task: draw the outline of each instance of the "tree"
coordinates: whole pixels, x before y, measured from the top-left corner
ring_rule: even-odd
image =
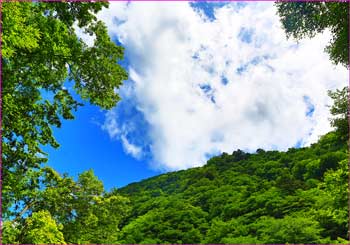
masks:
[[[18,237],[20,233],[20,231],[17,226],[13,222],[9,221],[4,221],[1,228],[2,230],[2,243],[5,244],[19,244]]]
[[[338,133],[340,140],[345,141],[349,140],[349,97],[349,88],[345,86],[342,90],[337,89],[336,91],[328,91],[329,95],[333,100],[333,104],[330,109],[331,115],[332,113],[333,118],[330,119],[331,124],[336,130],[337,135]]]
[[[55,148],[59,146],[52,133],[52,127],[60,127],[62,119],[74,119],[73,113],[83,104],[74,95],[73,90],[84,100],[106,109],[115,106],[119,99],[116,90],[127,77],[127,72],[116,63],[123,58],[123,48],[114,44],[109,37],[105,25],[94,16],[103,7],[108,7],[108,2],[19,2],[11,1],[2,3],[2,76],[3,81],[2,102],[2,148],[3,186],[2,205],[4,218],[8,217],[17,212],[16,205],[21,202],[25,207],[28,203],[28,196],[33,188],[38,188],[41,164],[47,160],[45,153],[42,149],[42,145],[49,145]],[[93,46],[88,46],[75,32],[77,27],[81,28],[84,32],[95,38]]]
[[[315,204],[319,207],[317,211],[314,212],[314,215],[319,222],[326,228],[324,234],[329,236],[334,239],[341,237],[345,238],[347,231],[346,227],[347,219],[347,188],[348,190],[347,182],[348,172],[347,167],[348,159],[345,159],[339,162],[339,168],[335,170],[330,170],[326,172],[324,178],[324,182],[320,183],[318,187],[318,191],[319,193],[316,197]]]
[[[44,210],[45,211],[40,211],[32,214],[32,216],[26,219],[25,225],[26,229],[23,229],[23,234],[19,235],[22,237],[22,243],[27,244],[65,244],[62,232],[60,230],[62,227],[56,224],[56,223],[52,218],[49,212]]]
[[[345,66],[349,65],[349,18],[348,20],[349,12],[349,2],[293,2],[289,1],[283,2],[276,2],[277,9],[284,29],[288,37],[292,37],[296,39],[301,39],[305,37],[312,37],[326,29],[330,30],[332,34],[332,38],[325,50],[330,56],[330,59],[336,64],[341,64]]]
[[[42,179],[40,182],[40,189],[31,190],[34,194],[31,195],[27,205],[21,208],[22,210],[14,219],[5,221],[3,232],[3,242],[10,243],[60,243],[52,241],[62,234],[62,238],[65,242],[76,244],[85,243],[117,243],[119,236],[120,224],[129,213],[129,199],[114,192],[106,193],[102,183],[94,174],[92,170],[87,171],[80,174],[78,180],[74,181],[71,177],[65,176],[60,176],[57,172],[48,167],[41,169]],[[48,223],[43,226],[43,222]],[[44,233],[48,233],[46,237]],[[38,234],[37,238],[34,234]]]
[[[349,146],[349,133],[350,121],[349,123],[350,115],[349,110],[350,102],[349,87],[345,87],[341,90],[337,90],[333,92],[329,90],[329,95],[333,100],[334,102],[330,110],[330,111],[333,116],[331,120],[331,125],[336,128],[336,132],[341,141],[345,142],[347,141]],[[348,238],[350,241],[350,158],[349,156],[348,165],[348,221]]]
[[[119,242],[124,243],[139,243],[143,244],[152,243],[197,243],[201,241],[203,231],[206,230],[206,224],[205,219],[207,215],[201,208],[193,206],[183,200],[179,201],[175,196],[171,198],[161,198],[160,207],[149,210],[147,213],[139,216],[123,227],[121,234],[121,238]]]
[[[322,230],[317,222],[309,218],[303,217],[293,217],[287,216],[282,219],[276,219],[269,217],[261,217],[259,221],[256,223],[258,236],[265,243],[317,243],[321,238],[320,234]]]
[[[117,194],[107,195],[104,191],[103,183],[94,175],[92,169],[79,175],[78,180],[71,194],[73,198],[71,202],[71,211],[74,216],[75,217],[64,221],[64,229],[63,229],[66,241],[70,243],[77,243],[81,244],[94,243],[116,243],[119,235],[119,225],[124,218],[129,214],[129,200],[126,198]],[[60,214],[59,209],[57,214]]]

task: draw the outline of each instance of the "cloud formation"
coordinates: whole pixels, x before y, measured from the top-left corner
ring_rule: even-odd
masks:
[[[119,120],[115,112],[108,112],[104,126],[112,138],[118,135],[127,152],[139,158],[147,147],[151,154],[153,167],[168,170],[175,170],[204,165],[210,155],[222,152],[231,152],[238,148],[248,151],[254,151],[258,148],[285,150],[298,144],[307,145],[316,141],[318,137],[331,129],[328,121],[330,100],[327,95],[327,90],[344,87],[347,83],[347,72],[345,68],[331,64],[328,55],[322,51],[330,39],[330,34],[326,32],[313,38],[300,41],[287,40],[272,2],[248,3],[243,6],[234,3],[219,7],[212,13],[215,18],[208,18],[204,13],[193,8],[186,2],[167,3],[157,2],[113,2],[108,9],[104,9],[99,16],[107,25],[111,36],[118,39],[126,49],[129,64],[130,82],[121,91],[124,99],[131,100],[147,125],[147,132],[139,133],[138,117]],[[123,125],[134,124],[133,129],[127,128],[127,134],[123,133]],[[144,140],[132,138],[136,134]]]

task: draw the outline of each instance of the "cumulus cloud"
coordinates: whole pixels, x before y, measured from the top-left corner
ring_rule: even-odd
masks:
[[[132,156],[137,159],[139,159],[145,154],[142,154],[142,147],[137,146],[134,142],[135,142],[135,140],[131,141],[129,140],[130,136],[135,136],[133,133],[134,130],[132,120],[129,124],[124,122],[121,126],[119,126],[118,121],[118,113],[120,113],[120,111],[115,110],[111,110],[106,113],[105,120],[105,121],[101,126],[101,128],[108,133],[111,139],[116,139],[121,141],[124,151]]]
[[[326,32],[313,38],[299,41],[287,40],[274,7],[272,3],[248,3],[244,5],[230,4],[216,8],[213,14],[216,18],[207,18],[204,13],[194,9],[186,2],[167,3],[155,2],[113,2],[108,9],[104,9],[99,16],[107,25],[111,36],[118,39],[126,49],[132,87],[126,85],[124,98],[132,99],[138,112],[142,114],[147,126],[147,132],[142,132],[142,137],[149,147],[152,157],[152,167],[170,170],[174,170],[203,165],[210,155],[222,152],[231,152],[238,148],[248,151],[254,151],[258,148],[286,150],[300,142],[304,146],[316,141],[318,137],[331,129],[328,121],[330,100],[327,95],[327,90],[344,87],[347,82],[347,72],[345,68],[331,64],[327,55],[323,51],[330,39],[330,34]],[[133,119],[124,117],[119,122],[115,110],[107,115],[104,128],[112,135],[122,134],[124,124],[129,124]],[[121,139],[127,152],[139,157],[146,146],[142,141],[130,146],[131,138],[124,134]],[[141,127],[135,126],[131,131],[138,131]],[[135,117],[134,126],[139,124]]]
[[[106,116],[105,121],[103,125],[101,125],[101,128],[107,132],[112,139],[117,137],[120,132],[117,121],[117,116],[116,111],[112,110],[106,113]]]
[[[141,156],[141,148],[137,146],[130,143],[127,138],[123,135],[121,136],[121,140],[123,144],[123,146],[126,152],[130,154],[136,158],[140,158]]]

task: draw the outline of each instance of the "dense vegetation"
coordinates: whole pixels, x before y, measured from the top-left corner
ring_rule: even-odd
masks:
[[[331,132],[321,138],[318,143],[306,148],[292,149],[285,152],[257,150],[255,154],[245,153],[239,150],[210,159],[204,167],[191,169],[162,175],[123,188],[118,192],[130,198],[132,210],[121,231],[120,242],[125,243],[285,243],[335,243],[347,237],[347,166],[348,154],[346,144],[339,142],[335,133]]]
[[[220,156],[211,158],[205,166],[161,175],[138,183],[131,184],[115,192],[130,198],[131,212],[121,224],[118,242],[123,243],[314,243],[346,243],[348,226],[347,187],[349,153],[348,148],[349,131],[348,122],[349,109],[348,104],[348,88],[328,93],[334,102],[329,111],[333,116],[330,120],[335,130],[321,137],[317,143],[298,149],[292,148],[285,152],[257,150],[254,154],[238,150],[230,154],[224,153]]]

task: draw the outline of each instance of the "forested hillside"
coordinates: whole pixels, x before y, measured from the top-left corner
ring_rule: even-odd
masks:
[[[112,193],[129,197],[131,209],[130,213],[121,223],[117,242],[124,243],[266,243],[346,243],[348,225],[347,190],[348,166],[349,157],[348,146],[349,132],[347,116],[349,112],[348,101],[348,88],[328,93],[334,102],[330,109],[333,116],[330,120],[335,129],[320,138],[317,143],[301,148],[290,148],[287,152],[256,150],[255,154],[237,150],[230,154],[225,153],[209,160],[205,166],[161,175],[138,183],[134,183]]]
[[[210,159],[204,167],[197,168],[166,174],[133,184],[119,190],[121,194],[130,198],[132,208],[131,213],[123,225],[120,238],[120,243],[334,243],[345,240],[347,231],[347,184],[347,155],[346,144],[340,143],[334,131],[321,138],[318,143],[306,148],[292,149],[285,152],[257,150],[253,155],[239,150]]]

